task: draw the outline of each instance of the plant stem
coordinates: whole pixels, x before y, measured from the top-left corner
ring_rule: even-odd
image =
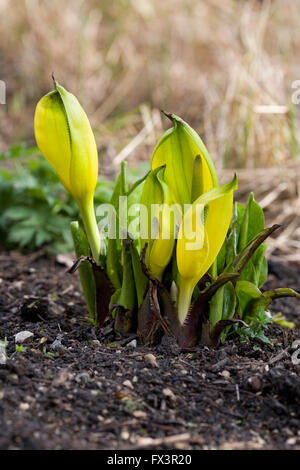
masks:
[[[98,264],[99,262],[100,252],[101,240],[99,231],[95,215],[93,197],[91,197],[84,202],[80,204],[78,203],[82,218],[85,230],[89,243],[90,248],[94,259]]]
[[[178,313],[178,317],[181,324],[183,324],[187,315],[189,308],[190,308],[191,300],[194,288],[194,284],[191,281],[191,279],[185,279],[181,277],[180,278],[180,283],[178,299],[177,307]]]

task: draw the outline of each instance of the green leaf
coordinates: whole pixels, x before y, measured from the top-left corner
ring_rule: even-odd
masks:
[[[133,268],[130,247],[130,241],[125,238],[122,242],[122,248],[123,270],[123,275],[121,291],[119,304],[127,310],[131,310],[135,307],[137,299],[136,298],[136,291],[135,286]]]
[[[239,203],[235,203],[233,213],[233,218],[225,244],[226,246],[226,265],[230,265],[232,263],[238,252],[238,236],[245,210],[243,206]]]
[[[236,301],[236,296],[235,289],[232,282],[228,282],[220,288],[212,298],[210,302],[209,311],[209,316],[210,330],[221,320],[231,319],[235,313]]]
[[[233,261],[238,253],[238,236],[242,222],[244,217],[245,209],[243,205],[236,202],[234,205],[233,210],[232,220],[225,240],[219,253],[217,259],[217,270],[218,274],[221,274],[225,268],[225,266],[230,266]]]
[[[234,270],[241,273],[252,256],[255,252],[258,247],[263,243],[268,236],[269,236],[276,230],[281,226],[276,224],[271,227],[263,230],[255,237],[251,240],[245,248],[238,254],[230,265],[226,267],[226,271]]]
[[[130,246],[131,257],[135,283],[137,297],[138,303],[138,307],[140,307],[143,301],[144,296],[148,282],[148,278],[145,275],[142,269],[141,262],[136,248],[133,242],[134,241],[131,241]]]
[[[100,183],[99,181],[96,186],[94,195],[95,203],[99,204],[104,203],[109,203],[111,199],[113,191],[113,183],[110,181],[103,181],[103,179]]]
[[[235,288],[239,303],[239,312],[247,322],[252,319],[257,319],[257,316],[262,309],[265,310],[274,299],[285,297],[291,297],[300,298],[300,294],[293,290],[294,289],[284,288],[276,289],[271,291],[267,291],[263,293],[253,284],[247,281],[238,281]]]
[[[256,317],[251,320],[251,323],[247,326],[233,325],[233,331],[239,335],[241,342],[249,342],[254,339],[258,339],[268,344],[271,344],[270,340],[266,336],[264,333],[264,329],[273,321],[265,312],[262,306],[258,311]]]
[[[17,221],[20,220],[25,219],[33,214],[33,210],[30,208],[22,206],[16,206],[8,209],[3,213],[3,217],[7,218],[13,221]]]
[[[28,188],[27,191],[28,196],[29,196],[42,201],[46,201],[47,199],[44,189],[40,187],[35,187],[31,188]]]
[[[222,318],[223,319],[229,319],[233,317],[234,316],[237,300],[234,286],[232,282],[228,282],[224,287],[223,311]]]
[[[115,221],[116,239],[109,237],[108,241],[108,245],[106,262],[107,272],[110,279],[116,289],[121,288],[121,266],[119,261],[121,252],[121,247],[119,239],[119,197],[123,195],[125,190],[124,185],[126,186],[124,170],[125,170],[124,164],[120,173],[118,177],[110,200],[110,204],[112,204],[115,209],[116,220]],[[111,219],[109,224],[111,228],[111,226],[115,222]],[[111,218],[115,215],[110,214]]]
[[[131,193],[135,192],[138,187],[142,187],[143,189],[143,184],[150,172],[149,170],[145,175],[136,181],[130,188],[127,193],[128,197],[132,194]]]
[[[257,285],[259,288],[263,286],[267,279],[268,273],[268,266],[267,259],[263,255],[259,276]]]
[[[95,284],[93,270],[91,264],[87,261],[83,261],[79,267],[79,274],[82,287],[90,318],[93,324],[97,324],[96,304],[95,297]],[[86,236],[82,229],[79,227],[79,223],[76,220],[70,223],[76,257],[79,258],[82,256],[89,256],[90,252],[88,241]]]
[[[38,248],[47,242],[51,241],[52,237],[50,233],[43,229],[40,229],[36,234],[35,239],[35,243]]]
[[[239,304],[239,313],[244,316],[247,312],[247,310],[253,300],[258,299],[262,300],[263,303],[266,303],[263,297],[261,292],[255,285],[248,281],[237,281],[236,284],[235,289]]]
[[[217,273],[219,274],[223,272],[225,266],[226,256],[226,240],[225,240],[219,252],[216,260],[217,268]]]
[[[130,233],[130,235],[134,237],[134,243],[137,248],[139,253],[141,252],[141,241],[140,237],[135,236],[140,234],[140,213],[138,209],[141,199],[145,182],[146,176],[137,181],[133,186],[128,193],[127,201],[128,219],[128,230]],[[132,234],[132,227],[134,232]],[[136,227],[137,235],[135,229]]]
[[[164,195],[162,187],[157,177],[157,173],[162,169],[161,167],[153,171],[148,174],[144,184],[142,193],[140,203],[147,208],[147,238],[142,238],[142,249],[147,242],[148,245],[146,255],[146,264],[149,265],[149,259],[152,247],[154,241],[151,237],[152,219],[151,206],[155,204],[161,205],[164,201]]]
[[[241,274],[240,280],[246,280],[253,283],[258,287],[261,287],[264,283],[266,279],[267,275],[267,265],[265,257],[266,244],[264,243],[258,247],[246,265]]]
[[[223,311],[224,291],[224,287],[226,286],[221,286],[223,287],[219,288],[212,298],[209,303],[209,317],[210,331],[222,318]]]
[[[112,294],[109,305],[109,309],[112,309],[113,305],[120,305],[120,301],[121,289],[120,287],[119,289],[115,290],[116,291]],[[112,311],[112,318],[115,318],[116,314],[116,306]]]
[[[254,283],[257,287],[261,287],[264,283],[267,277],[267,263],[265,256],[266,245],[262,242],[279,226],[275,226],[269,229],[264,229],[264,216],[263,211],[259,205],[255,201],[252,192],[249,197],[246,209],[239,203],[235,203],[232,221],[223,247],[226,251],[226,271],[238,270],[241,274],[240,279]]]
[[[114,287],[117,289],[121,287],[121,266],[119,262],[120,252],[117,247],[117,240],[113,238],[108,238],[108,243],[106,259],[106,265],[107,273]]]
[[[16,224],[13,231],[9,233],[8,240],[11,244],[12,243],[16,244],[23,248],[31,243],[35,235],[35,229],[31,227],[23,227],[19,224]]]
[[[253,193],[250,193],[241,225],[240,229],[238,247],[238,252],[245,248],[246,245],[260,232],[264,229],[264,214],[262,208],[255,202]]]
[[[275,324],[277,324],[287,328],[294,329],[296,326],[294,322],[292,322],[288,321],[284,315],[280,312],[272,316],[272,322]]]

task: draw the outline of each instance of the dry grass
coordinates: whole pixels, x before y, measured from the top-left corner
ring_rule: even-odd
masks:
[[[189,0],[175,0],[164,2],[157,0],[121,0],[113,2],[90,0],[51,0],[1,0],[0,7],[1,22],[0,27],[0,78],[6,81],[8,90],[8,105],[0,107],[1,126],[0,141],[2,148],[21,138],[32,138],[32,120],[34,107],[39,97],[51,88],[50,74],[54,71],[58,80],[79,97],[95,126],[99,145],[108,158],[114,157],[141,131],[141,135],[127,154],[128,158],[141,159],[145,153],[149,156],[150,148],[161,131],[161,122],[156,110],[163,108],[177,113],[198,128],[219,167],[256,167],[282,165],[297,152],[295,121],[290,110],[291,82],[297,78],[294,58],[300,49],[300,34],[297,22],[300,0],[287,1]],[[260,114],[255,111],[257,105],[285,105],[287,111],[282,114]],[[140,109],[141,102],[148,104],[148,117],[144,106]]]
[[[280,224],[281,228],[268,240],[267,254],[268,258],[276,257],[277,260],[300,263],[300,165],[286,165],[284,172],[281,168],[276,167],[264,169],[242,169],[238,170],[239,188],[235,195],[236,200],[246,204],[250,192],[253,191],[256,200],[264,210],[267,227],[273,224]],[[232,170],[222,170],[221,181],[228,181],[232,176]]]
[[[247,168],[239,171],[240,195],[243,200],[251,189],[265,208],[268,223],[277,222],[285,225],[274,241],[269,243],[270,255],[275,255],[291,260],[299,259],[300,238],[299,227],[299,165],[297,161],[299,133],[299,106],[291,107],[292,81],[299,79],[296,58],[300,56],[300,31],[298,23],[300,0],[256,0],[168,0],[122,0],[110,2],[101,0],[0,0],[0,79],[7,81],[7,106],[0,105],[0,151],[22,138],[33,143],[33,112],[37,100],[52,87],[50,76],[53,71],[58,81],[79,97],[93,124],[102,159],[102,174],[113,175],[118,168],[120,161],[125,158],[133,165],[138,161],[149,161],[154,144],[169,124],[159,113],[158,109],[166,109],[180,115],[197,129],[203,138],[218,168]],[[281,105],[280,113],[263,114],[260,105]]]

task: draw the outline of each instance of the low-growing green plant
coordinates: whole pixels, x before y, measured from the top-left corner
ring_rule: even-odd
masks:
[[[16,344],[15,347],[16,352],[21,353],[25,352],[27,351],[27,347],[20,345]]]
[[[233,202],[233,194],[238,184],[236,175],[226,184],[220,186],[212,159],[198,134],[178,116],[165,113],[173,125],[157,143],[152,156],[151,169],[145,176],[128,186],[127,165],[123,163],[108,205],[98,205],[96,212],[100,219],[97,225],[93,199],[98,174],[97,153],[94,137],[87,117],[76,98],[54,81],[55,89],[40,100],[35,112],[35,134],[38,146],[46,158],[56,171],[62,183],[76,201],[82,217],[82,227],[76,220],[70,225],[77,259],[71,271],[79,270],[84,294],[92,323],[102,326],[108,319],[114,319],[114,329],[123,334],[136,332],[144,343],[153,344],[158,342],[164,333],[174,337],[183,349],[188,349],[200,342],[216,346],[221,338],[225,341],[229,334],[237,333],[244,341],[256,337],[266,340],[263,330],[268,322],[267,309],[273,299],[287,296],[300,297],[298,293],[286,288],[263,292],[259,290],[267,279],[266,240],[279,226],[265,228],[263,212],[251,193],[246,206]]]
[[[58,177],[51,167],[41,155],[37,148],[27,148],[23,145],[16,145],[8,152],[0,155],[0,234],[1,246],[6,248],[17,247],[31,251],[38,249],[42,247],[50,254],[69,252],[73,250],[73,242],[69,227],[70,222],[79,217],[79,210],[72,196],[62,188]],[[104,203],[109,201],[112,193],[112,183],[108,181],[102,181],[96,185],[95,196],[96,204]]]
[[[48,351],[47,350],[45,345],[42,350],[43,354],[49,357],[54,357],[55,355],[55,354]]]

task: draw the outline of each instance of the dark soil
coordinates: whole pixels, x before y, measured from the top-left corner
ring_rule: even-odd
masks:
[[[0,254],[0,340],[7,339],[7,363],[0,366],[0,449],[236,449],[300,449],[300,365],[293,365],[291,345],[294,339],[300,338],[300,302],[294,299],[276,300],[271,311],[280,311],[298,326],[292,331],[273,324],[267,330],[273,346],[255,340],[252,344],[240,343],[238,339],[216,349],[199,346],[189,353],[182,353],[175,343],[166,337],[160,346],[151,349],[139,344],[135,347],[128,345],[133,338],[115,337],[109,324],[101,332],[88,323],[78,276],[66,274],[66,267],[41,257],[25,256],[13,252]],[[287,266],[272,263],[267,288],[288,286],[300,291],[300,265]],[[31,342],[24,344],[26,351],[16,351],[14,335],[25,330],[32,332],[34,336]]]

